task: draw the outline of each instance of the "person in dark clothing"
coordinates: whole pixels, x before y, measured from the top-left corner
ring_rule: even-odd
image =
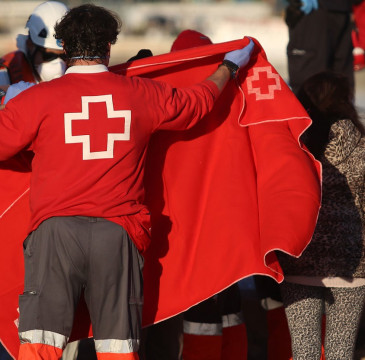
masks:
[[[353,48],[351,33],[353,24],[351,19],[352,7],[355,3],[360,3],[364,0],[288,0],[288,4],[285,14],[285,21],[288,26],[289,36],[289,41],[287,47],[289,82],[293,92],[297,94],[299,88],[306,79],[318,72],[328,70],[334,71],[344,74],[348,79],[353,89],[354,87]]]

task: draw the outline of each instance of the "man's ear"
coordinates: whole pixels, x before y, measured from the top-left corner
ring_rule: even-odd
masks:
[[[103,60],[103,64],[107,66],[109,65],[110,57],[111,47],[111,43],[108,43],[108,47],[107,58]]]

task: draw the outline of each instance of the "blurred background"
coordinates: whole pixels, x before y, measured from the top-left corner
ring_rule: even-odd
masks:
[[[238,39],[247,35],[256,38],[265,49],[268,59],[284,79],[287,80],[287,68],[286,47],[288,40],[288,32],[283,16],[286,0],[184,0],[158,1],[125,0],[59,0],[71,7],[77,6],[87,2],[91,2],[105,7],[118,13],[124,23],[117,43],[112,48],[111,65],[124,62],[136,54],[142,48],[150,49],[154,55],[162,54],[170,51],[171,45],[179,32],[186,29],[193,29],[201,32],[208,36],[215,43]],[[34,8],[44,1],[24,0],[0,0],[0,55],[15,50],[17,33],[25,33],[24,26],[28,17]],[[359,108],[365,109],[365,70],[356,72],[356,103]]]

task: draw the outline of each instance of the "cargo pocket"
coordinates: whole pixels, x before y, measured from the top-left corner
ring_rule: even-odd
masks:
[[[142,311],[144,299],[143,296],[143,269],[144,259],[142,255],[138,252],[137,248],[133,247],[133,258],[131,275],[129,289],[129,307],[131,323],[130,325],[134,335],[135,340],[140,338],[140,332],[142,321]]]
[[[38,324],[39,314],[39,294],[35,291],[26,291],[21,295],[19,297],[19,310],[20,314],[19,319],[19,332],[22,332],[35,329],[38,329],[40,324]]]
[[[136,258],[133,260],[138,262],[133,264],[134,272],[133,270],[132,278],[130,284],[130,289],[129,304],[133,304],[142,307],[143,303],[143,272],[144,260],[143,256],[139,254],[137,249],[135,249],[135,252]]]
[[[36,284],[36,272],[35,268],[37,265],[34,258],[34,254],[35,238],[34,233],[31,233],[25,240],[23,243],[23,248],[24,264],[25,272],[24,289],[24,293],[28,293],[32,292],[37,291]]]

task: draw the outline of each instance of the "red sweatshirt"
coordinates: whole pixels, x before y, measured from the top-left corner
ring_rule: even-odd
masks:
[[[9,102],[4,110],[0,112],[0,160],[8,159],[25,147],[30,145],[35,154],[32,165],[30,202],[31,210],[31,230],[35,229],[42,221],[53,216],[69,216],[78,215],[108,218],[124,225],[118,218],[124,215],[137,214],[144,208],[143,174],[146,150],[150,136],[157,129],[183,130],[190,127],[211,110],[219,92],[215,84],[209,80],[189,88],[177,89],[167,84],[137,77],[129,78],[108,72],[106,67],[102,65],[93,66],[76,66],[69,68],[63,77],[47,82],[43,82],[25,91]],[[138,248],[143,249],[145,245],[134,239]]]

